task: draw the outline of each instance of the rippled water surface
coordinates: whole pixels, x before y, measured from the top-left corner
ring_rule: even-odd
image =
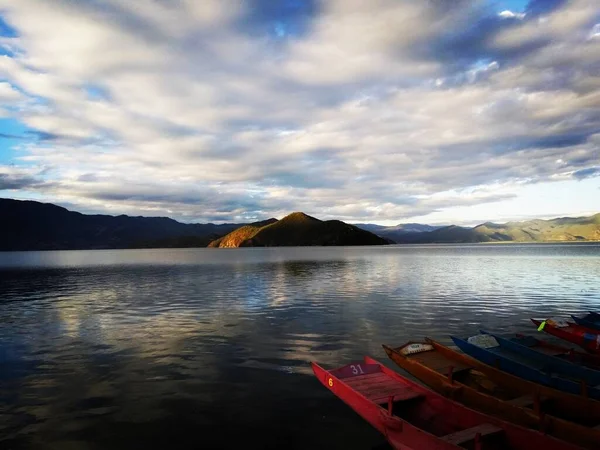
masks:
[[[309,361],[315,360],[330,368],[369,354],[387,364],[380,343],[396,344],[427,335],[449,343],[448,334],[469,335],[483,328],[503,332],[532,332],[528,317],[572,314],[600,308],[600,245],[535,245],[413,246],[317,248],[139,250],[0,253],[0,449],[255,448],[373,448],[384,440],[310,376]]]

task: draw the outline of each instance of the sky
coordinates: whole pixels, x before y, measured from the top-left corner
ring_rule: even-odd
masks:
[[[0,0],[0,197],[52,202],[80,212],[172,217],[185,222],[246,222],[301,211],[320,218],[393,225],[406,222],[472,224],[483,222],[585,215],[600,212],[600,7],[596,0],[278,0],[103,0]]]

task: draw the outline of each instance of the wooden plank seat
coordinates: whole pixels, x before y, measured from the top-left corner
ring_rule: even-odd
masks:
[[[439,437],[443,440],[454,445],[461,445],[471,441],[475,440],[477,435],[483,437],[495,435],[504,432],[502,429],[491,424],[483,423],[476,426]]]
[[[425,352],[407,356],[409,359],[413,359],[430,368],[444,375],[448,375],[451,367],[453,374],[466,370],[471,369],[472,367],[449,359],[443,355],[437,352],[432,351],[430,352]]]
[[[516,406],[523,407],[532,407],[534,404],[534,396],[530,394],[529,394],[509,400],[506,401],[506,402]],[[548,399],[544,397],[540,397],[540,403],[544,403],[543,402]]]
[[[345,379],[344,382],[361,394],[370,400],[378,404],[388,403],[389,397],[393,397],[393,402],[404,401],[424,396],[420,393],[382,373],[373,374],[363,375]]]

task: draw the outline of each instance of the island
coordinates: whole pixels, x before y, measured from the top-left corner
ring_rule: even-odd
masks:
[[[300,246],[344,246],[367,245],[387,245],[390,241],[365,230],[338,220],[323,221],[301,212],[293,212],[280,220],[272,219],[243,226],[222,237],[211,242],[208,246],[216,248],[251,247]]]

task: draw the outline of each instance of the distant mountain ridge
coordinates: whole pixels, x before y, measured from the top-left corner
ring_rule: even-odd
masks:
[[[184,224],[165,217],[141,217],[98,215],[86,215],[68,210],[62,207],[47,203],[6,199],[0,199],[0,250],[32,250],[97,249],[144,247],[205,246],[212,240],[237,228],[243,224]]]
[[[487,222],[471,228],[451,225],[428,232],[414,233],[408,233],[394,239],[398,243],[467,243],[490,242],[562,242],[585,241],[600,241],[600,213],[586,217],[566,217],[548,220],[537,219],[528,221],[499,224]]]
[[[299,211],[286,216],[280,220],[273,219],[244,226],[232,232],[225,236],[210,243],[209,247],[221,248],[242,247],[302,246],[382,245],[390,244],[389,241],[370,232],[337,220],[322,221]]]
[[[384,238],[389,239],[395,242],[401,241],[407,234],[420,233],[433,231],[443,227],[416,223],[410,223],[400,224],[393,226],[384,226],[375,224],[362,223],[354,225],[358,227],[376,234]]]
[[[372,224],[351,225],[337,220],[322,221],[302,213],[294,213],[279,220],[274,218],[250,224],[185,224],[166,217],[141,217],[98,215],[87,215],[71,211],[53,204],[0,198],[0,251],[23,250],[43,250],[178,247],[220,247],[298,245],[378,245],[382,243],[442,243],[582,241],[600,241],[600,213],[589,217],[566,217],[549,220],[534,220],[501,224],[488,222],[472,227],[462,227],[453,225],[442,227],[418,224],[401,224],[391,227]]]

